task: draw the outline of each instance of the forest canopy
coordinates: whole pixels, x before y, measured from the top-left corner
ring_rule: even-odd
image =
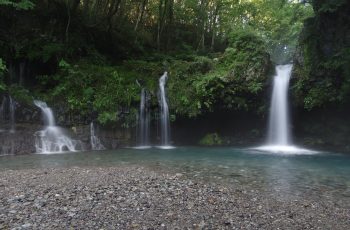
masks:
[[[121,118],[126,109],[132,117],[139,99],[140,86],[136,83],[136,79],[153,94],[152,104],[157,105],[157,79],[165,70],[169,71],[169,102],[174,119],[176,115],[193,117],[219,106],[228,109],[240,109],[258,112],[263,110],[263,92],[271,66],[271,61],[275,63],[286,63],[291,61],[304,20],[313,15],[312,6],[304,1],[276,0],[100,0],[20,0],[16,1],[0,0],[0,85],[0,90],[17,96],[17,100],[29,103],[33,97],[43,98],[52,104],[64,104],[68,111],[75,111],[85,115],[94,111],[98,112],[99,121],[103,123]],[[125,125],[131,124],[127,117]]]

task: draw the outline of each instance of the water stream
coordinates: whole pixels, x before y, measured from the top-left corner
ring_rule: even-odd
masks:
[[[138,140],[139,148],[145,148],[150,147],[150,113],[149,109],[148,102],[149,101],[147,91],[143,88],[142,87],[141,94],[140,106],[139,117],[139,123],[138,136]]]
[[[306,154],[312,154],[316,152],[304,149],[302,149],[292,145],[290,132],[289,109],[289,103],[288,96],[289,84],[292,70],[293,66],[291,63],[287,65],[280,65],[276,66],[276,74],[273,79],[273,86],[270,109],[269,119],[268,138],[267,145],[255,148],[259,150],[277,153]]]
[[[269,119],[268,142],[269,145],[277,145],[286,146],[290,144],[289,116],[288,111],[288,95],[289,83],[292,69],[292,65],[280,65],[276,67],[277,74],[274,78],[273,89],[271,101],[270,114]]]
[[[15,117],[16,103],[14,99],[10,96],[4,96],[1,103],[0,108],[0,125],[2,125],[2,127],[0,127],[0,132],[2,132],[6,130],[6,129],[11,133],[15,133],[16,122],[15,121]]]
[[[96,136],[95,131],[94,123],[92,122],[91,121],[90,128],[90,140],[91,148],[92,150],[96,150],[101,151],[99,150],[104,150],[106,149],[102,143],[101,143],[100,139]]]
[[[2,126],[4,125],[5,121],[5,109],[6,97],[3,97],[0,107],[0,132],[3,132],[4,130]]]
[[[166,95],[165,85],[166,85],[167,80],[168,76],[167,72],[163,72],[165,73],[160,77],[159,82],[159,88],[160,98],[159,102],[161,110],[160,118],[161,120],[161,145],[160,147],[165,149],[168,148],[172,148],[170,145],[170,129],[169,110]]]
[[[9,114],[10,128],[10,132],[13,133],[15,132],[15,111],[16,107],[15,102],[11,96],[9,96]]]
[[[36,140],[35,138],[35,144],[36,152],[45,154],[56,153],[61,153],[67,151],[74,152],[81,149],[81,145],[80,141],[74,140],[65,135],[63,129],[57,126],[56,127],[54,115],[50,107],[48,107],[46,103],[41,101],[35,100],[34,104],[42,110],[45,125],[45,129],[35,133]]]

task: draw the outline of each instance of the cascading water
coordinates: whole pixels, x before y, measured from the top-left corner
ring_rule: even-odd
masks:
[[[13,100],[11,96],[9,96],[9,113],[10,117],[9,115],[10,123],[10,132],[13,133],[15,132],[15,101]]]
[[[141,94],[140,107],[139,116],[139,120],[138,139],[139,144],[138,148],[148,148],[150,144],[150,139],[149,141],[150,135],[150,115],[148,107],[148,96],[147,91],[143,88],[142,87]]]
[[[100,139],[96,136],[95,131],[94,124],[95,123],[91,122],[90,127],[90,139],[91,149],[94,150],[104,150],[106,149],[102,143],[101,143]]]
[[[290,144],[289,116],[288,111],[288,92],[289,84],[292,68],[294,66],[290,65],[280,65],[276,67],[277,74],[274,78],[273,89],[271,103],[269,120],[268,141],[269,145],[275,145],[286,146]]]
[[[160,98],[159,102],[161,110],[161,117],[160,115],[161,123],[161,147],[164,148],[171,148],[170,143],[170,128],[169,111],[166,96],[165,86],[168,76],[167,72],[163,72],[165,73],[160,77],[159,82],[159,86]]]
[[[1,132],[5,131],[1,128],[2,126],[3,124],[4,126],[5,120],[5,111],[6,97],[3,97],[2,102],[0,106],[0,123],[1,127],[0,128],[0,132]]]
[[[288,100],[288,92],[291,73],[293,67],[292,63],[287,65],[280,65],[276,66],[276,74],[273,80],[273,88],[270,109],[269,122],[268,137],[268,141],[267,145],[260,147],[255,149],[272,152],[295,153],[312,153],[313,151],[298,148],[292,145],[291,144],[290,132],[289,125],[289,113],[288,109],[289,105]]]
[[[45,125],[46,126],[44,130],[35,133],[36,138],[35,143],[36,152],[39,153],[49,154],[52,153],[61,153],[67,151],[77,151],[77,147],[81,144],[79,141],[73,140],[63,134],[63,130],[55,125],[55,121],[54,116],[52,110],[48,107],[46,103],[41,101],[35,100],[34,103],[36,106],[40,108],[43,114]]]
[[[0,130],[2,133],[7,127],[8,126],[4,124],[7,123],[4,121],[8,120],[9,127],[8,128],[8,129],[10,133],[14,133],[15,131],[15,115],[16,103],[11,96],[4,96],[2,102],[0,106],[0,124],[2,124],[5,128]]]

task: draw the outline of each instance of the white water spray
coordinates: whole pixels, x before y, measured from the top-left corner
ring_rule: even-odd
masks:
[[[10,133],[14,133],[15,131],[15,108],[16,110],[15,106],[15,102],[11,96],[9,96],[9,113],[10,117],[9,115],[10,123]]]
[[[104,150],[106,149],[102,143],[101,143],[100,139],[96,136],[95,131],[94,124],[95,123],[91,122],[90,127],[90,139],[91,149],[94,150]]]
[[[0,125],[2,125],[5,127],[6,120],[8,120],[9,127],[7,127],[10,133],[15,133],[15,128],[16,124],[15,123],[15,115],[16,103],[11,96],[4,96],[0,106]],[[4,129],[0,129],[0,132],[2,132],[6,130],[6,128]]]
[[[150,143],[149,136],[150,138],[150,115],[148,107],[148,103],[147,92],[144,88],[142,88],[141,93],[140,107],[139,116],[139,125],[138,136],[139,148],[145,148],[149,147]]]
[[[3,97],[2,102],[0,106],[0,125],[4,125],[5,119],[5,109],[6,97]],[[0,128],[0,132],[3,132],[4,130]]]
[[[160,77],[159,82],[160,98],[159,102],[161,110],[161,148],[171,148],[170,143],[170,129],[169,110],[166,95],[165,85],[167,80],[168,76],[167,72],[163,72],[165,73]]]
[[[258,150],[267,151],[269,152],[280,153],[303,154],[314,153],[314,151],[303,149],[298,148],[292,145],[291,145],[289,113],[288,108],[289,104],[288,99],[288,92],[291,73],[293,67],[292,63],[287,65],[280,65],[276,66],[276,74],[273,80],[273,87],[270,110],[269,121],[268,137],[268,141],[267,145],[256,148]]]
[[[72,140],[68,136],[64,135],[63,130],[59,127],[56,126],[54,116],[52,110],[48,107],[46,103],[41,101],[35,100],[34,103],[36,106],[40,108],[43,114],[45,126],[46,126],[44,130],[39,131],[35,133],[36,138],[35,143],[36,152],[45,154],[56,153],[60,153],[68,151],[72,151],[73,152],[78,150],[79,144],[81,148],[81,144],[80,141]]]
[[[273,89],[271,103],[269,120],[268,141],[269,145],[279,145],[286,146],[290,144],[289,116],[288,109],[288,91],[291,73],[293,65],[280,65],[276,67],[277,74],[274,78]]]

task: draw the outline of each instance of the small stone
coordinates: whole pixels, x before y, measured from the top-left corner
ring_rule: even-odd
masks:
[[[68,216],[70,217],[74,217],[76,214],[72,212],[68,212]]]
[[[176,173],[175,176],[178,177],[178,178],[183,176],[183,174],[181,173]]]
[[[23,206],[27,206],[31,204],[31,202],[27,202],[23,203]]]
[[[20,227],[25,228],[30,228],[32,225],[29,223],[25,223],[27,224],[24,224]]]
[[[227,225],[231,225],[231,221],[225,221],[224,224]]]

